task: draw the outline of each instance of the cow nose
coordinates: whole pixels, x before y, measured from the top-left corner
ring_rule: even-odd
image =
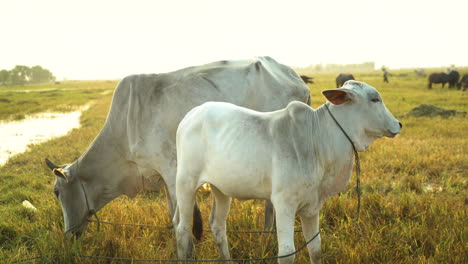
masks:
[[[400,121],[399,123],[400,129],[403,127],[402,123]]]

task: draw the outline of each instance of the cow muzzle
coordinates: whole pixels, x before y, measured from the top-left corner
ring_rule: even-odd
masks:
[[[89,222],[89,218],[87,216],[81,223],[71,227],[72,228],[67,228],[69,229],[65,231],[65,237],[70,240],[73,239],[77,239],[81,237],[85,231],[87,227]]]
[[[75,240],[79,239],[82,235],[83,234],[83,230],[81,228],[79,229],[73,230],[69,230],[65,232],[65,238],[68,240]]]
[[[83,232],[79,231],[74,233],[72,232],[65,233],[65,238],[68,240],[77,240],[82,237]]]
[[[384,135],[384,136],[388,137],[393,138],[398,134],[400,133],[403,125],[402,126],[401,122],[398,122],[399,128],[396,130],[394,130],[388,129]]]

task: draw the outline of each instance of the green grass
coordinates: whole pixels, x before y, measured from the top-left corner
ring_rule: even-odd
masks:
[[[117,81],[70,81],[57,84],[39,84],[19,86],[0,86],[0,120],[20,120],[31,114],[49,111],[68,112],[76,109],[78,106],[83,105],[90,101],[101,97],[102,94],[109,93],[115,88]]]
[[[390,76],[390,84],[383,84],[380,72],[363,74],[355,74],[356,79],[364,81],[379,89],[387,106],[404,125],[401,135],[393,139],[378,139],[361,157],[362,206],[360,220],[356,221],[357,198],[353,189],[355,185],[354,175],[348,187],[341,195],[330,198],[321,211],[322,250],[324,263],[467,263],[467,205],[468,139],[466,135],[468,124],[466,116],[422,118],[405,116],[411,109],[424,103],[464,112],[468,112],[468,92],[444,89],[437,85],[428,91],[426,78]],[[94,104],[81,117],[82,127],[72,131],[66,136],[32,147],[28,152],[15,156],[0,169],[0,262],[8,262],[38,256],[42,258],[28,263],[94,263],[98,261],[71,256],[75,254],[148,259],[176,259],[176,252],[173,231],[161,228],[126,227],[102,225],[99,232],[96,224],[91,224],[85,236],[78,241],[68,242],[63,239],[63,221],[60,207],[52,192],[54,177],[42,161],[46,156],[57,162],[71,162],[83,152],[100,130],[105,120],[112,95],[98,92],[110,83],[88,83],[94,97],[73,102],[78,106],[93,98]],[[121,197],[111,202],[98,213],[100,220],[130,223],[141,223],[161,226],[170,225],[163,193],[142,193],[134,199]],[[271,234],[228,234],[232,257],[237,258],[276,256],[276,236]],[[257,230],[262,228],[264,204],[260,201],[233,202],[228,220],[228,230]],[[334,88],[334,74],[313,74],[317,83],[310,85],[314,108],[325,102],[320,90]],[[206,232],[203,241],[195,246],[198,259],[213,259],[219,256],[210,232]],[[198,198],[201,202],[201,209],[206,224],[211,205],[209,193],[201,192]],[[26,198],[39,209],[37,213],[30,212],[20,205]],[[307,251],[303,250],[296,258],[296,263],[309,263]],[[296,247],[305,242],[301,234],[296,233]],[[46,97],[42,105],[49,105],[53,97]],[[30,100],[15,94],[15,101]],[[101,261],[105,263],[123,263],[116,261]],[[30,114],[29,109],[19,113]]]

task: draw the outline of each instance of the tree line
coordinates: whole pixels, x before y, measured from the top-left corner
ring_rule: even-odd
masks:
[[[0,85],[22,85],[30,83],[37,83],[52,82],[56,79],[54,75],[48,70],[38,65],[36,66],[30,67],[22,65],[16,65],[13,69],[9,70],[4,69],[0,70]]]

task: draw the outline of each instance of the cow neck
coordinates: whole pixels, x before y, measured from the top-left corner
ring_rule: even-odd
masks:
[[[92,215],[95,214],[96,211],[94,207],[95,206],[91,206],[89,200],[86,190],[84,186],[83,181],[80,180],[80,185],[84,195],[87,208],[88,212],[88,215]]]
[[[94,202],[92,206],[91,205],[87,192],[84,186],[84,180],[79,176],[81,175],[75,172],[80,171],[81,159],[78,159],[73,167],[72,175],[76,175],[76,181],[77,179],[81,187],[83,194],[85,198],[85,202],[87,207],[88,213],[89,217],[90,216],[95,213]]]
[[[105,134],[109,134],[107,126],[105,127],[76,162],[76,168],[77,174],[79,174],[81,178],[87,181],[92,181],[97,180],[103,183],[111,179],[115,179],[115,169],[114,165],[122,159],[122,157],[118,155],[119,151],[116,147],[116,144],[108,139],[110,138],[102,135]]]
[[[91,206],[87,193],[82,180],[80,180],[80,185],[82,189],[85,199],[86,204],[88,211],[88,216],[87,221],[91,221],[90,220],[89,218],[93,216],[96,218],[98,225],[97,231],[98,230],[99,232],[100,228],[100,222],[95,209],[94,206]]]
[[[328,105],[329,103],[328,101],[325,105],[325,107],[332,118],[336,124],[340,129],[349,141],[351,143],[353,150],[355,159],[356,177],[356,191],[358,196],[357,217],[359,220],[360,204],[360,194],[361,196],[360,189],[360,162],[358,153],[355,146],[353,142],[349,136],[331,112]]]
[[[89,184],[89,188],[92,188],[92,194],[96,194],[97,190],[99,196],[87,197],[89,205],[93,205],[94,208],[89,208],[97,211],[120,194],[125,194],[119,187],[123,185],[122,183],[125,179],[127,175],[123,173],[129,171],[125,168],[116,169],[118,164],[122,164],[121,159],[115,150],[114,144],[102,137],[101,133],[73,165],[73,170],[72,175],[77,176],[82,183],[86,185]]]
[[[77,180],[79,181],[85,200],[86,205],[88,212],[87,217],[87,221],[90,221],[90,218],[94,216],[99,223],[98,215],[97,217],[97,212],[94,201],[92,204],[89,198],[88,193],[84,185],[85,185],[85,181],[82,179],[78,177]],[[77,160],[76,165],[76,169],[79,170],[81,163],[81,158]],[[98,222],[98,232],[100,229],[100,225]]]
[[[332,118],[337,125],[349,141],[351,143],[355,156],[357,156],[357,151],[355,146],[351,138],[350,137],[339,123],[331,112],[328,105],[329,105],[328,101],[325,105],[325,107]]]
[[[97,136],[86,150],[77,161],[77,169],[82,177],[88,179],[95,177],[95,172],[98,167],[102,168],[106,168],[108,163],[110,163],[112,159],[113,151],[109,149],[112,145],[106,142],[102,142],[104,138],[100,135],[104,132],[102,130],[98,136]],[[103,175],[104,170],[100,168],[99,175]]]

